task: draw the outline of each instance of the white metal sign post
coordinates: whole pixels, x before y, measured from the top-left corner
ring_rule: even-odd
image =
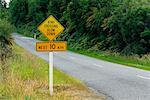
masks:
[[[49,84],[50,94],[52,97],[53,93],[53,52],[49,52]]]
[[[64,28],[53,16],[49,16],[38,28],[38,30],[46,36],[50,41],[46,42],[37,42],[36,45],[36,51],[41,52],[48,52],[49,54],[49,89],[51,97],[53,94],[53,64],[54,66],[53,61],[53,51],[66,51],[67,47],[67,43],[63,41],[64,42],[57,41],[59,42],[55,42],[53,41],[64,29]]]

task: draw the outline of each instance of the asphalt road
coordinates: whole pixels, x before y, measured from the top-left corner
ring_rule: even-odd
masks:
[[[54,65],[59,69],[79,79],[85,83],[89,87],[94,89],[100,93],[102,93],[109,97],[108,98],[108,99],[117,100],[150,100],[150,72],[138,69],[125,66],[108,62],[96,59],[79,54],[74,53],[69,51],[65,52],[60,52],[54,53]],[[15,40],[16,43],[27,50],[33,54],[34,54],[48,61],[48,53],[39,53],[35,51],[35,44],[37,40],[19,35],[15,34],[13,36]]]

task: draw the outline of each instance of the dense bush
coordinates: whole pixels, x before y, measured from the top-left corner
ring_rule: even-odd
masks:
[[[12,39],[11,34],[12,33],[14,28],[13,27],[8,21],[0,19],[0,57],[2,62],[8,57],[11,52],[12,43]]]
[[[18,27],[22,24],[26,23],[27,17],[26,15],[28,14],[28,1],[26,0],[18,0],[20,1],[16,0],[12,0],[10,3],[11,6],[9,8],[10,13],[11,11],[10,15],[12,23],[14,23],[14,25]]]
[[[149,52],[150,48],[149,40],[150,38],[149,39],[150,19],[150,8],[136,7],[133,8],[131,7],[126,10],[122,8],[118,7],[117,10],[115,10],[114,14],[109,18],[108,18],[106,27],[104,28],[109,30],[111,35],[110,34],[111,40],[108,42],[113,46],[110,46],[112,50],[118,51],[127,54],[144,54],[148,52]]]
[[[115,52],[119,52],[123,54],[129,55],[134,54],[145,54],[150,52],[150,7],[149,0],[137,0],[139,1],[133,0],[43,0],[12,0],[10,4],[10,10],[11,20],[17,27],[21,25],[21,26],[25,27],[29,25],[30,29],[29,31],[33,29],[37,29],[37,26],[46,18],[50,15],[52,15],[59,19],[61,23],[65,26],[66,30],[65,30],[63,35],[61,35],[62,39],[68,41],[71,48],[91,50],[99,51],[100,50],[110,50]]]
[[[7,77],[8,71],[9,71],[7,59],[12,56],[12,41],[11,32],[13,32],[13,26],[5,19],[0,19],[0,72],[2,77],[2,81],[6,82],[5,81]]]

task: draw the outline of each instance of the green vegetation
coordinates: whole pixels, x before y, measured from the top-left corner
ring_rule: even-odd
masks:
[[[18,31],[27,35],[32,34],[33,30],[37,30],[37,26],[46,18],[50,15],[54,15],[66,28],[63,35],[61,35],[62,40],[66,40],[73,49],[78,50],[89,50],[93,49],[95,51],[104,51],[108,50],[126,55],[139,54],[137,55],[148,54],[150,51],[150,46],[149,48],[150,42],[150,5],[149,0],[63,0],[65,1],[59,0],[19,0],[21,1],[16,0],[12,0],[10,4],[10,17],[11,21],[15,24],[18,29],[26,32]]]
[[[99,52],[94,52],[88,51],[78,50],[70,49],[71,51],[86,55],[92,57],[99,59],[101,59],[107,61],[116,63],[120,64],[134,67],[150,71],[150,66],[149,68],[150,64],[150,55],[145,55],[141,57],[143,58],[139,58],[138,55],[131,56],[127,56],[121,55],[117,53],[107,52],[109,51],[105,52],[107,51],[103,52],[105,51],[101,52],[103,51]]]
[[[8,12],[6,8],[6,3],[1,1],[1,0],[0,1],[1,2],[3,3],[0,3],[0,71],[2,80],[5,81],[7,74],[7,72],[9,71],[8,69],[7,60],[11,55],[12,57],[12,39],[11,34],[13,31],[14,27],[7,21],[8,17]]]
[[[3,59],[8,56],[6,55],[11,52],[11,48],[12,42],[11,44],[12,38],[11,37],[11,33],[13,30],[12,31],[13,28],[11,24],[9,23],[8,22],[8,21],[0,19],[0,56],[1,60],[5,60]]]
[[[43,100],[43,99],[62,100],[83,100],[89,98],[89,99],[92,98],[92,99],[96,98],[99,100],[104,100],[104,97],[97,96],[89,91],[81,82],[74,78],[56,69],[54,69],[54,94],[52,97],[49,95],[48,84],[48,63],[45,61],[41,59],[34,56],[28,52],[21,48],[15,45],[14,44],[13,51],[15,51],[15,55],[11,58],[9,58],[8,63],[10,70],[8,74],[7,81],[6,79],[5,83],[0,82],[0,99],[23,100],[34,100],[38,99]]]
[[[5,2],[2,2],[1,0],[0,1],[1,2],[3,3],[1,3],[0,4],[0,56],[1,60],[0,61],[3,62],[4,62],[4,61],[7,57],[8,55],[11,51],[11,47],[12,44],[11,41],[12,43],[11,39],[12,41],[11,35],[11,31],[12,33],[14,28],[7,20],[8,17],[6,17],[8,14],[6,8],[5,9],[6,5]]]
[[[21,0],[17,2],[14,2],[16,0],[13,0],[13,3],[12,9],[8,9],[12,12],[14,11],[16,12],[12,14],[8,13],[8,10],[6,7],[6,2],[3,1],[5,0],[0,0],[0,74],[0,99],[5,100],[34,100],[38,99],[41,100],[49,99],[56,100],[76,100],[93,99],[103,100],[106,98],[103,96],[99,96],[94,94],[93,92],[86,88],[84,84],[83,84],[78,80],[54,68],[54,95],[50,96],[49,92],[48,75],[48,66],[47,62],[31,54],[19,47],[14,44],[11,35],[14,29],[13,25],[11,25],[9,16],[13,17],[13,19],[11,19],[12,23],[16,26],[18,31],[20,28],[20,31],[25,33],[25,35],[30,36],[30,27],[25,25],[24,24],[25,30],[21,30],[22,28],[21,24],[32,19],[33,16],[30,16],[26,17],[28,4],[27,0]],[[30,6],[31,12],[30,12],[32,15],[35,10],[31,8],[36,6]],[[31,2],[31,5],[34,4],[34,2]],[[41,4],[43,3],[39,2],[37,3]],[[20,9],[19,8],[19,7],[24,7]],[[39,16],[39,14],[36,15]],[[24,5],[26,6],[21,6]],[[37,20],[38,22],[38,17]]]
[[[149,58],[150,48],[150,5],[149,0],[63,0],[43,0],[45,1],[39,0],[21,0],[19,1],[15,0],[11,0],[9,12],[11,16],[10,17],[11,22],[17,26],[18,32],[27,36],[32,36],[32,33],[35,32],[39,33],[37,30],[38,25],[45,19],[50,15],[55,16],[63,25],[66,28],[63,34],[61,34],[59,38],[58,36],[57,40],[63,40],[67,41],[69,46],[71,50],[89,55],[93,57],[99,58],[117,63],[128,65],[143,69],[149,70],[150,66],[148,62],[150,62]],[[42,40],[47,41],[47,40],[42,34],[38,39]],[[112,55],[117,55],[116,59],[115,61]],[[101,55],[108,55],[102,58]],[[109,52],[109,55],[106,53]]]

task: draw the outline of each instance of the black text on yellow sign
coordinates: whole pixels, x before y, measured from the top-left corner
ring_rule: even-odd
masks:
[[[48,39],[52,41],[53,40],[64,30],[64,28],[53,16],[49,16],[43,23],[42,22],[40,26],[39,24],[38,30],[45,35]]]
[[[37,42],[36,45],[36,51],[41,52],[45,52],[58,51],[66,51],[67,49],[67,42]]]

